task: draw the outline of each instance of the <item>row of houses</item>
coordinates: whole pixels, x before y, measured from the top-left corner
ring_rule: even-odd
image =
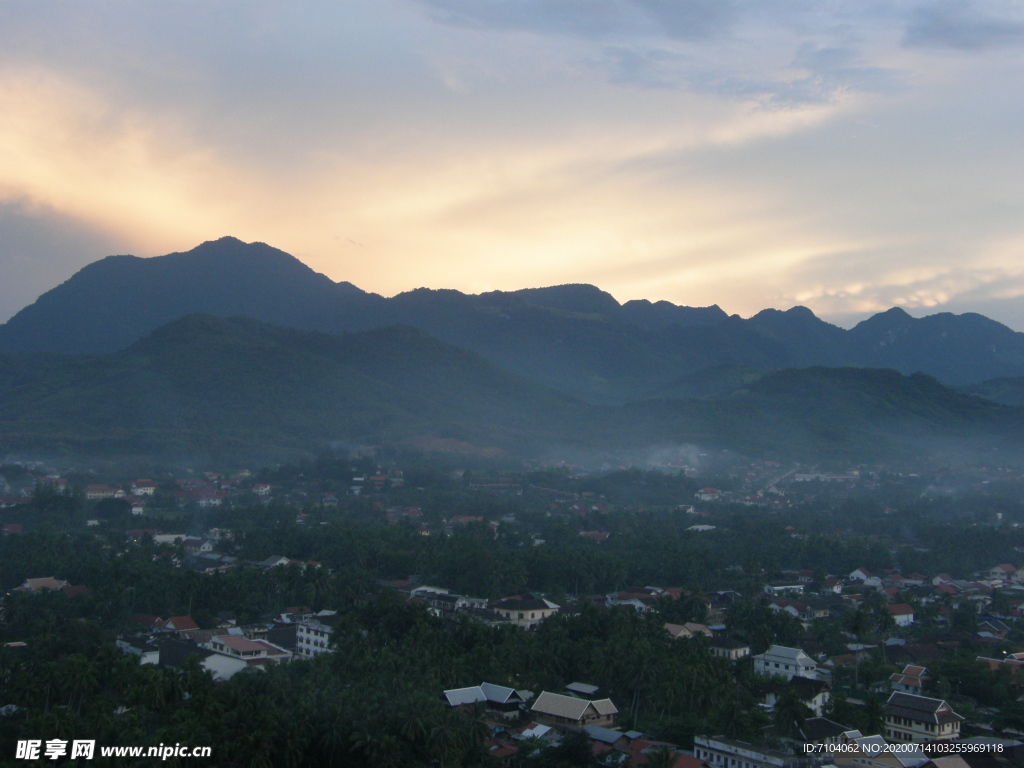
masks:
[[[450,618],[461,615],[489,624],[510,624],[525,629],[532,629],[546,619],[562,610],[561,606],[541,596],[532,594],[514,595],[497,600],[467,596],[454,593],[446,588],[420,584],[414,579],[382,582],[384,586],[395,589],[410,600],[426,604],[431,613],[439,617]]]
[[[885,734],[868,736],[822,717],[820,713],[803,724],[804,741],[816,748],[794,754],[720,736],[698,735],[688,760],[672,764],[694,768],[810,768],[829,761],[845,768],[868,766],[887,768],[922,768],[930,759],[922,747],[895,747],[891,744],[923,745],[958,740],[963,717],[954,712],[945,701],[902,692],[893,692],[885,705]],[[618,727],[618,710],[610,699],[593,698],[598,688],[580,683],[569,684],[563,694],[544,690],[534,699],[533,692],[485,682],[475,686],[443,691],[443,698],[448,705],[475,714],[492,728],[489,753],[503,762],[515,754],[523,738],[538,738],[554,744],[562,733],[585,732],[597,758],[617,756],[619,763],[629,759],[631,744],[647,738],[646,750],[656,744],[670,748],[678,757],[686,754],[668,742],[654,742],[637,731],[621,731]],[[637,753],[638,760],[629,760],[629,765],[639,765],[646,761]],[[806,678],[794,677],[795,682],[810,683]]]
[[[294,659],[310,659],[323,654],[333,652],[332,639],[333,628],[329,622],[335,611],[314,612],[306,606],[288,608],[276,621],[238,627],[233,619],[227,618],[211,629],[201,629],[189,615],[164,618],[137,614],[136,620],[147,632],[118,638],[117,645],[124,652],[139,656],[141,663],[177,666],[189,655],[197,657],[202,667],[209,670],[216,680],[227,680],[243,668],[285,662]]]

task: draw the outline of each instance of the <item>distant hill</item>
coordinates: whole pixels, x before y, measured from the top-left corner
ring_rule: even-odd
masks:
[[[275,327],[246,318],[226,319],[194,315],[167,324],[125,350],[108,355],[62,360],[19,360],[0,381],[0,451],[44,450],[51,453],[189,456],[217,454],[267,457],[315,452],[333,442],[352,444],[396,442],[416,437],[462,441],[476,446],[514,449],[529,441],[549,441],[558,435],[551,414],[572,419],[583,404],[512,375],[470,353],[439,341],[411,327],[395,327],[339,336]]]
[[[1024,377],[1006,377],[992,379],[981,383],[959,387],[959,391],[985,398],[994,402],[1017,407],[1024,407]]]
[[[823,321],[806,308],[767,309],[746,320],[725,314],[719,307],[683,307],[666,302],[632,301],[622,304],[593,285],[573,285],[468,295],[452,290],[417,289],[387,299],[316,273],[293,257],[267,245],[223,237],[187,252],[146,259],[118,255],[90,264],[0,326],[0,353],[100,354],[122,350],[164,324],[195,312],[223,317],[243,315],[272,324],[327,333],[355,332],[401,324],[409,325],[456,346],[463,347],[514,373],[594,403],[623,403],[657,394],[690,374],[718,366],[739,366],[767,371],[810,366],[891,368],[907,374],[922,371],[949,385],[967,385],[999,377],[1024,376],[1024,335],[980,315],[943,313],[916,320],[897,308],[873,317],[847,331]]]
[[[74,357],[7,356],[0,377],[0,453],[81,456],[139,456],[196,460],[213,457],[266,460],[315,453],[332,445],[395,444],[459,447],[463,450],[552,458],[576,455],[618,457],[660,446],[692,445],[766,457],[816,461],[826,458],[872,461],[948,455],[958,462],[1000,451],[1001,463],[1019,457],[1024,411],[950,390],[928,376],[866,369],[790,369],[750,379],[750,371],[723,368],[719,377],[696,377],[693,382],[733,379],[743,386],[719,389],[713,399],[661,398],[623,405],[591,405],[508,372],[476,355],[404,325],[339,336],[273,326],[250,319],[193,315],[169,323],[124,350],[105,355]]]
[[[653,399],[714,399],[728,396],[749,388],[752,384],[765,375],[765,371],[745,366],[729,364],[702,369],[686,375],[660,388],[651,394]]]
[[[839,458],[854,461],[908,460],[917,462],[927,458],[957,464],[965,461],[997,458],[1012,464],[1024,461],[1024,411],[951,390],[929,376],[918,373],[908,377],[890,369],[814,368],[782,370],[765,375],[728,396],[709,401],[679,400],[652,400],[624,406],[637,434],[648,430],[671,434],[688,434],[693,444],[725,447],[747,455],[780,458],[802,457],[806,459]]]

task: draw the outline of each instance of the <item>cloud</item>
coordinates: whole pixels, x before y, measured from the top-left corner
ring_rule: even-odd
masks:
[[[839,5],[833,13],[824,13],[805,2],[722,2],[715,0],[500,0],[484,3],[469,0],[419,0],[435,21],[445,25],[495,33],[524,32],[544,38],[567,38],[591,46],[582,60],[617,86],[653,90],[684,89],[725,98],[785,108],[830,102],[845,94],[889,92],[899,85],[900,76],[896,69],[864,62],[863,38],[876,32],[877,21],[868,13]]]
[[[124,250],[125,244],[115,236],[50,209],[23,201],[0,203],[0,324],[25,306],[26,299],[37,296],[54,287],[80,268],[101,257]]]
[[[702,40],[715,38],[728,32],[738,19],[738,10],[730,0],[492,0],[486,3],[475,0],[420,0],[429,10],[432,18],[442,23],[472,28],[560,35],[599,40],[637,36],[662,36],[678,40]]]
[[[85,11],[67,3],[0,4],[0,199],[13,205],[0,226],[22,230],[19,255],[1,263],[0,282],[21,286],[23,304],[89,259],[117,250],[153,256],[227,234],[280,246],[332,277],[388,294],[422,285],[484,291],[580,281],[597,283],[618,297],[719,305],[744,314],[805,299],[818,311],[835,314],[895,302],[1014,301],[982,290],[1012,278],[1020,251],[1024,169],[1019,127],[1024,117],[1012,48],[999,56],[941,56],[941,34],[912,42],[925,21],[941,17],[964,29],[1001,20],[1003,33],[986,32],[985,46],[1016,38],[1010,3],[924,5],[919,1],[706,0],[357,0],[339,5],[317,0],[161,4],[100,0]],[[50,221],[61,232],[83,231],[78,251],[69,233],[46,245]],[[58,250],[79,254],[65,262],[42,257]]]
[[[1020,45],[1024,42],[1024,15],[1020,3],[992,2],[982,3],[969,0],[936,0],[916,7],[912,12],[905,32],[904,44],[911,47],[934,48],[949,48],[964,51],[979,51],[1003,46]]]

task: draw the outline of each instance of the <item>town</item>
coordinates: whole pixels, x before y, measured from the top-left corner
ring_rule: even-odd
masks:
[[[335,716],[284,735],[323,763],[486,765],[675,766],[683,768],[809,768],[819,765],[960,768],[1021,762],[1024,749],[1024,478],[1018,471],[984,467],[926,469],[855,466],[789,466],[717,456],[645,470],[526,465],[362,451],[266,469],[148,471],[147,477],[13,462],[0,467],[2,581],[0,738],[12,742],[42,723],[69,736],[90,727],[155,733],[186,718],[202,737],[264,754],[287,754],[288,744],[260,742],[251,730],[270,712],[323,707]],[[227,696],[263,713],[248,725],[202,716]],[[386,709],[369,720],[367,699]]]

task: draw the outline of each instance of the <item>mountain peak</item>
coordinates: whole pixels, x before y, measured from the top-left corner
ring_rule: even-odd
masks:
[[[593,285],[575,283],[515,291],[513,295],[523,298],[529,304],[550,309],[569,312],[608,314],[616,312],[620,306],[617,300],[609,294]]]
[[[286,326],[321,328],[348,306],[375,300],[348,284],[337,284],[291,255],[263,243],[246,243],[232,236],[205,242],[188,251],[149,258],[115,255],[90,264],[0,326],[0,347],[13,352],[100,353],[123,349],[147,333],[179,317],[197,313],[220,316],[243,315]]]
[[[905,329],[915,322],[914,318],[901,307],[893,307],[884,312],[878,313],[858,323],[851,331],[857,334],[887,332]]]

